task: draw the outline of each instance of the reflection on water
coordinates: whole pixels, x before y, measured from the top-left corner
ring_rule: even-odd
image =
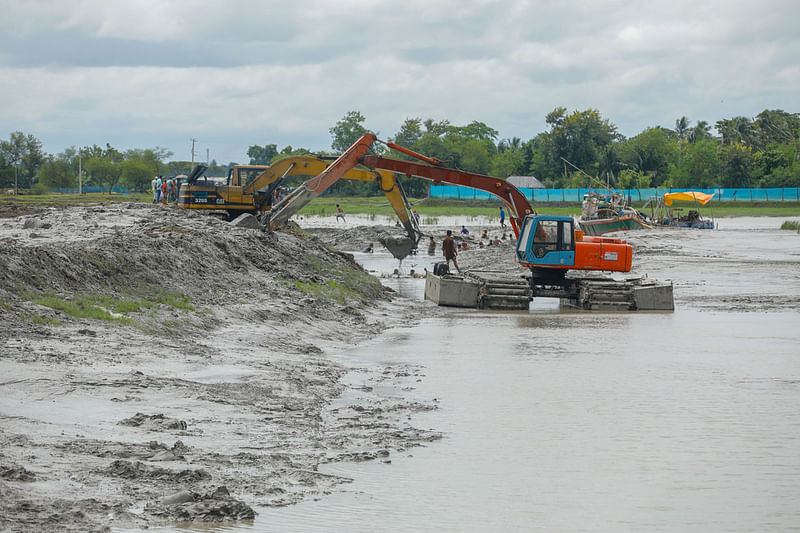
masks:
[[[493,312],[454,310],[411,329],[395,330],[335,357],[358,368],[406,362],[424,366],[424,377],[412,392],[378,388],[376,393],[438,401],[439,410],[417,414],[410,424],[443,432],[444,439],[421,448],[392,453],[390,465],[379,462],[330,464],[324,471],[354,479],[339,492],[283,509],[261,508],[251,531],[780,531],[797,529],[800,521],[800,329],[796,303],[800,294],[797,238],[772,230],[749,231],[744,224],[740,231],[692,233],[687,237],[660,233],[642,245],[642,258],[653,271],[675,275],[678,307],[675,313],[596,313],[564,312],[553,301],[535,301],[529,312]],[[403,278],[385,281],[397,290],[421,299],[423,280]],[[364,373],[348,377],[357,386]],[[750,298],[727,303],[729,295]],[[778,308],[767,307],[770,301],[783,302]],[[384,271],[389,265],[369,268]]]

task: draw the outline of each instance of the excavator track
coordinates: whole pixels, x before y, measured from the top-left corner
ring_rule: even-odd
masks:
[[[471,270],[461,274],[441,274],[427,273],[425,297],[439,305],[504,310],[527,310],[533,298],[559,298],[563,307],[592,311],[674,311],[673,286],[647,278],[616,280],[609,278],[564,278],[560,285],[531,285],[531,277],[515,277],[496,271],[477,271]]]
[[[562,288],[533,286],[533,295],[537,297],[553,297],[560,298],[564,306],[586,310],[607,311],[674,310],[673,289],[672,285],[659,282],[646,278],[637,278],[622,280],[615,280],[611,278],[579,279],[565,278]]]
[[[514,278],[491,271],[468,271],[464,276],[475,281],[479,284],[478,293],[477,307],[483,309],[504,309],[508,310],[519,309],[528,309],[532,296],[532,292],[529,282],[523,278]]]

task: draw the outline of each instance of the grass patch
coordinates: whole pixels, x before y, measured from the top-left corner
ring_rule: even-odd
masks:
[[[116,316],[109,311],[98,306],[92,302],[92,297],[81,297],[69,301],[50,295],[31,299],[34,303],[60,311],[74,318],[99,320],[123,323],[127,325],[132,324],[131,318],[121,316]]]
[[[133,320],[126,315],[154,308],[159,304],[186,311],[195,311],[195,307],[191,303],[191,299],[176,293],[165,293],[149,299],[122,299],[102,294],[82,295],[77,295],[68,300],[59,297],[53,294],[35,296],[28,298],[34,303],[60,311],[71,317],[79,319],[83,318],[116,322],[132,326]]]
[[[795,230],[800,231],[800,222],[796,221],[784,221],[780,228],[783,230]]]
[[[312,281],[310,282],[303,282],[298,280],[294,282],[294,286],[305,293],[313,296],[317,295],[321,291],[320,284]]]
[[[340,304],[344,305],[348,297],[357,299],[361,299],[359,294],[355,291],[333,280],[328,280],[326,283],[294,281],[294,286],[309,295],[315,298],[325,298],[334,300]]]
[[[62,321],[38,315],[31,316],[31,322],[41,325],[58,326],[62,325]]]

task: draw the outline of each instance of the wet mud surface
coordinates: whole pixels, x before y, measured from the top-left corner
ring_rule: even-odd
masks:
[[[436,405],[387,400],[359,390],[362,403],[328,409],[346,388],[340,379],[348,372],[374,372],[376,381],[404,381],[415,371],[407,368],[351,369],[328,357],[395,325],[413,324],[420,312],[396,297],[346,255],[297,228],[279,234],[240,228],[209,216],[134,204],[105,207],[67,208],[0,220],[0,529],[12,531],[92,531],[191,522],[254,520],[253,506],[287,505],[331,491],[350,480],[317,472],[320,464],[337,461],[389,461],[390,454],[440,439],[438,432],[413,426],[409,415]],[[101,310],[106,318],[75,314],[86,306]]]

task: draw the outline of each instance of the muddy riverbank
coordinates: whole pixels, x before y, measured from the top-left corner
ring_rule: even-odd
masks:
[[[152,526],[180,522],[218,522],[255,519],[252,506],[286,505],[327,492],[349,479],[318,473],[320,464],[338,461],[389,461],[392,453],[439,439],[438,432],[413,426],[409,414],[435,408],[435,403],[388,401],[363,391],[364,403],[338,408],[332,416],[324,410],[345,388],[340,378],[351,369],[325,356],[328,349],[342,350],[391,326],[411,324],[421,316],[346,255],[301,230],[273,233],[238,227],[214,218],[168,208],[123,204],[105,207],[74,207],[0,219],[0,529],[15,531],[80,531]],[[369,370],[368,381],[401,383],[415,378],[419,370],[401,365]]]

